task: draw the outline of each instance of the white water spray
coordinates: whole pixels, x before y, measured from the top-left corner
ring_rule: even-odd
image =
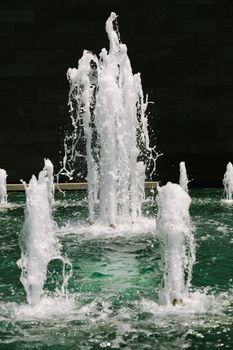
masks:
[[[6,204],[7,202],[7,193],[6,182],[7,174],[5,170],[4,169],[0,169],[0,205]]]
[[[233,189],[233,166],[231,162],[230,161],[227,165],[223,180],[224,190],[227,202],[228,201],[232,201]]]
[[[179,185],[168,182],[166,186],[158,188],[158,194],[156,200],[158,205],[157,228],[157,233],[159,238],[161,251],[161,257],[164,271],[163,278],[163,285],[160,294],[161,302],[165,304],[174,303],[175,300],[182,300],[189,295],[188,294],[192,276],[192,268],[195,261],[195,247],[194,238],[191,227],[189,212],[189,208],[191,201],[189,196]]]
[[[54,203],[54,193],[55,189],[54,182],[54,168],[52,162],[48,159],[44,159],[44,169],[47,173],[48,179],[47,183],[48,187],[48,191],[49,201],[51,205]]]
[[[22,270],[20,279],[25,289],[27,296],[27,301],[32,307],[40,302],[43,292],[43,287],[46,279],[47,269],[49,262],[54,259],[58,259],[62,261],[64,267],[66,263],[70,265],[69,261],[63,258],[60,251],[61,247],[58,240],[55,235],[55,223],[52,218],[52,212],[50,200],[49,185],[49,174],[45,169],[39,173],[38,179],[33,175],[27,187],[25,183],[26,198],[25,221],[20,237],[21,258],[17,263]],[[63,276],[66,284],[67,281],[64,275]],[[64,285],[62,287],[64,290]]]
[[[69,102],[70,112],[73,130],[72,134],[67,135],[65,141],[65,155],[63,159],[63,168],[60,173],[65,174],[72,178],[74,171],[73,166],[83,155],[78,147],[85,140],[87,167],[88,198],[90,222],[94,222],[100,211],[100,221],[105,224],[122,223],[132,221],[141,216],[141,206],[144,196],[145,168],[153,164],[152,172],[155,172],[155,152],[150,146],[147,125],[147,118],[145,113],[148,102],[143,95],[140,74],[133,74],[127,52],[127,46],[120,42],[115,13],[111,13],[106,23],[106,30],[110,45],[109,51],[102,49],[99,60],[94,54],[85,50],[77,68],[68,69],[67,76],[70,83]]]
[[[185,162],[180,162],[180,174],[179,183],[181,187],[182,187],[184,191],[188,192],[188,183],[189,181],[187,175],[186,169]]]

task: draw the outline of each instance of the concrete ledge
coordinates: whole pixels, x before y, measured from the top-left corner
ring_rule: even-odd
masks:
[[[87,188],[87,183],[83,183],[79,182],[81,183],[59,183],[59,185],[55,184],[55,189],[58,190],[58,186],[60,190],[66,190],[70,191],[75,190],[86,190]],[[7,191],[24,191],[24,187],[23,184],[7,184]],[[150,181],[146,182],[145,183],[145,188],[148,189],[156,189],[156,182]]]

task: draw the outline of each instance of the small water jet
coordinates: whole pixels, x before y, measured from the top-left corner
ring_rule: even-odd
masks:
[[[55,189],[54,182],[54,167],[52,163],[49,159],[44,159],[44,169],[47,173],[48,179],[47,183],[48,185],[48,191],[49,201],[51,205],[54,203],[54,193]]]
[[[100,216],[101,223],[113,226],[120,223],[127,223],[141,217],[141,205],[144,198],[144,185],[146,168],[152,167],[151,173],[155,172],[155,150],[149,146],[148,125],[146,110],[149,101],[144,97],[141,82],[140,74],[133,74],[126,45],[121,43],[117,23],[117,15],[112,12],[106,23],[106,30],[110,45],[109,51],[102,49],[99,60],[91,51],[84,50],[82,57],[79,61],[78,68],[68,69],[67,75],[70,85],[69,104],[72,127],[72,132],[66,135],[65,142],[65,155],[63,159],[63,167],[60,173],[67,175],[71,179],[78,170],[80,158],[86,157],[87,165],[88,200],[89,212],[89,221],[93,223]],[[85,142],[85,153],[81,152],[80,145]]]
[[[8,204],[7,203],[7,194],[6,181],[7,175],[6,170],[2,169],[0,169],[0,205]]]
[[[185,162],[180,162],[180,166],[179,164],[180,170],[180,175],[179,182],[180,186],[184,189],[184,191],[188,192],[188,185],[189,181],[187,176],[186,165],[185,167]]]
[[[65,264],[70,265],[70,262],[61,255],[61,246],[55,234],[55,223],[52,217],[51,197],[50,188],[50,173],[45,169],[39,173],[38,179],[33,175],[28,185],[28,187],[24,182],[25,187],[26,197],[25,220],[23,228],[21,232],[19,241],[21,250],[21,257],[16,264],[22,269],[20,280],[23,285],[26,292],[28,305],[35,306],[40,302],[43,292],[43,287],[46,279],[47,269],[49,262],[54,259],[58,259],[62,261],[63,265],[63,275],[64,281],[62,287],[62,291],[64,294],[67,282],[65,274]]]
[[[227,165],[225,175],[224,173],[223,183],[224,187],[225,199],[222,201],[229,204],[233,204],[232,196],[233,194],[233,166],[231,162],[230,161]]]
[[[192,276],[192,268],[195,261],[195,244],[190,221],[189,210],[191,199],[187,193],[179,185],[168,182],[166,186],[159,187],[156,199],[158,205],[157,228],[157,232],[160,244],[162,265],[164,270],[163,277],[163,285],[160,294],[160,299],[163,304],[171,304],[176,305],[181,304],[188,295],[190,285]]]

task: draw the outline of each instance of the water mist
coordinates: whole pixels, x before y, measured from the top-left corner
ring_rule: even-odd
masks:
[[[175,305],[177,303],[182,302],[186,296],[187,298],[192,276],[192,268],[195,261],[195,247],[194,238],[191,227],[189,211],[191,200],[188,194],[179,185],[168,182],[166,186],[159,187],[156,199],[158,205],[157,228],[157,232],[160,244],[162,265],[164,270],[162,287],[160,293],[160,299],[163,304],[167,304],[171,303]]]

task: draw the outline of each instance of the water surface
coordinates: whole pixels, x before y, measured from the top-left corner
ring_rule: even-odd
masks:
[[[31,308],[27,307],[25,293],[19,280],[20,272],[16,264],[20,256],[18,237],[24,221],[24,193],[9,193],[8,201],[12,204],[7,208],[0,211],[0,349],[44,349],[59,350],[66,349],[95,350],[104,348],[109,349],[159,349],[163,350],[176,349],[233,349],[233,275],[232,271],[233,259],[233,207],[221,203],[222,191],[217,189],[191,190],[192,203],[190,213],[195,231],[196,245],[196,264],[194,264],[191,296],[184,306],[165,307],[158,304],[158,292],[163,274],[160,263],[160,253],[155,230],[154,220],[157,210],[153,194],[149,192],[143,210],[146,218],[140,223],[130,223],[126,226],[115,229],[106,228],[99,225],[90,228],[87,222],[87,207],[86,192],[67,192],[65,197],[60,193],[56,193],[56,203],[53,212],[57,225],[57,234],[63,246],[63,253],[67,255],[73,265],[73,274],[69,281],[68,296],[62,297],[59,292],[62,281],[62,263],[56,260],[50,263],[43,299],[37,307]]]

